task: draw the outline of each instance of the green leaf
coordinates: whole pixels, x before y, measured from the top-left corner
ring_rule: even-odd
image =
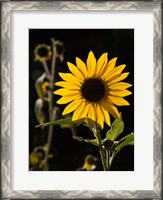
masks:
[[[110,130],[108,132],[107,130],[106,137],[107,140],[115,141],[116,138],[123,132],[124,126],[124,122],[120,119],[116,119],[113,123]]]
[[[134,134],[132,133],[130,134],[129,134],[123,138],[116,144],[115,149],[117,151],[121,150],[122,148],[128,145],[134,145]]]
[[[60,128],[63,129],[67,129],[68,128],[70,129],[75,125],[71,123],[72,124],[68,123],[70,124],[66,123],[67,124],[63,123],[65,124],[60,124]]]
[[[97,139],[85,139],[81,137],[77,136],[73,136],[74,139],[79,141],[82,142],[88,143],[98,146],[98,142]]]
[[[42,127],[53,125],[67,124],[73,124],[71,125],[75,124],[75,121],[72,121],[71,118],[67,118],[63,119],[60,119],[55,121],[49,122],[42,124],[36,126],[36,128],[40,127],[44,126]]]

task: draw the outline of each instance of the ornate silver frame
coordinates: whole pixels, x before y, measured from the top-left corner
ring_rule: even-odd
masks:
[[[2,16],[1,31],[2,40],[1,41],[2,52],[1,67],[2,65],[1,76],[2,83],[1,87],[2,95],[2,109],[1,132],[1,142],[2,146],[1,151],[1,175],[2,195],[2,199],[8,199],[19,198],[23,199],[36,198],[50,198],[55,199],[72,198],[76,199],[81,198],[118,198],[143,199],[147,198],[152,199],[161,199],[162,195],[162,191],[161,187],[162,183],[162,168],[161,147],[162,133],[161,98],[161,84],[162,66],[161,45],[162,41],[161,34],[161,1],[150,1],[143,2],[139,1],[119,2],[114,1],[112,2],[107,1],[99,2],[95,2],[91,1],[87,2],[77,1],[71,2],[61,1],[37,2],[39,1],[31,2],[23,1],[11,2],[2,0],[1,5]],[[10,106],[13,104],[10,100],[10,29],[10,11],[13,10],[74,10],[99,10],[104,10],[151,10],[153,13],[153,37],[154,47],[153,51],[154,55],[153,63],[154,71],[154,86],[153,84],[154,91],[153,124],[154,122],[153,139],[154,144],[153,155],[153,190],[147,191],[140,190],[134,191],[122,191],[118,190],[98,191],[83,191],[79,190],[75,191],[48,191],[44,190],[36,191],[25,191],[11,190],[10,187],[11,180],[10,175]]]

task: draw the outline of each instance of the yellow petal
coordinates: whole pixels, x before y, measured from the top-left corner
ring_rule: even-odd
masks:
[[[126,66],[127,65],[122,65],[118,66],[111,71],[108,75],[109,76],[105,77],[106,82],[107,81],[112,77],[121,73]]]
[[[102,107],[101,106],[102,110],[102,111],[104,115],[104,119],[106,123],[110,126],[111,124],[110,120],[110,116],[108,112]]]
[[[90,105],[85,102],[82,102],[80,106],[74,111],[72,118],[73,121],[83,118],[85,118],[87,116],[88,110]]]
[[[107,81],[108,83],[109,86],[110,84],[118,82],[124,80],[126,77],[127,79],[127,77],[129,74],[129,72],[125,73],[124,73],[114,76],[113,76]]]
[[[114,83],[110,85],[109,85],[108,89],[111,90],[124,90],[132,86],[131,84],[123,82],[117,82],[119,83]]]
[[[96,59],[92,51],[90,51],[87,59],[87,65],[88,73],[89,77],[93,76],[95,72],[96,66]]]
[[[85,106],[85,107],[80,116],[80,118],[86,118],[87,115],[90,107],[90,104],[86,103]]]
[[[72,117],[72,121],[74,121],[80,119],[79,117],[82,111],[84,110],[85,102],[81,102],[80,106],[75,110]]]
[[[91,104],[90,105],[90,106],[88,114],[88,118],[94,121],[96,121],[96,114],[95,109],[95,105]]]
[[[81,93],[77,90],[70,90],[62,88],[60,89],[59,89],[55,91],[54,90],[54,94],[64,96],[70,96],[74,95],[78,95]]]
[[[78,95],[72,95],[74,96],[64,97],[61,98],[55,103],[60,104],[66,104],[76,99],[80,99],[80,96]]]
[[[104,101],[101,101],[100,105],[101,103],[101,105],[104,109],[104,110],[108,111],[116,120],[116,118],[120,118],[120,115],[117,108],[110,102],[106,100],[102,100]]]
[[[80,80],[76,77],[70,73],[59,73],[59,74],[61,78],[69,83],[72,83],[79,86],[81,85]]]
[[[117,58],[118,57],[116,57],[112,59],[108,62],[106,70],[102,76],[102,78],[107,77],[108,77],[108,76],[110,73],[114,68],[116,64]]]
[[[109,95],[115,96],[124,97],[132,94],[133,93],[127,90],[117,91],[118,90],[113,91],[115,90],[111,91],[109,91]]]
[[[114,69],[115,65],[116,65],[117,57],[116,57],[112,59],[108,62],[108,67],[110,71]]]
[[[76,58],[76,62],[77,66],[80,71],[84,76],[84,77],[88,77],[88,72],[85,64],[82,60],[77,57]]]
[[[124,99],[125,98],[120,97],[112,96],[107,97],[111,100],[110,101],[116,105],[121,106],[125,106],[130,105],[129,102]]]
[[[68,89],[80,89],[80,86],[73,84],[75,83],[71,83],[64,81],[59,81],[55,83],[56,86],[60,86],[65,88]]]
[[[97,104],[96,108],[97,112],[96,110],[97,114],[97,122],[100,126],[102,130],[104,126],[104,116],[102,112],[101,108],[99,104]]]
[[[84,80],[84,76],[82,74],[78,69],[76,66],[69,62],[67,62],[68,67],[69,69],[74,75],[75,76],[82,80]]]
[[[101,77],[101,74],[103,74],[103,72],[107,63],[108,59],[107,58],[108,54],[107,53],[103,53],[99,59],[98,58],[97,64],[96,75],[97,77]]]
[[[62,114],[64,115],[70,113],[79,107],[79,106],[83,100],[81,98],[80,100],[78,99],[73,101],[64,109],[64,110]]]

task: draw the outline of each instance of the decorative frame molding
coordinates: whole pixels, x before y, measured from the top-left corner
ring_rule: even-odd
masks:
[[[1,1],[1,13],[2,17],[1,26],[1,45],[2,49],[1,66],[1,76],[2,84],[1,82],[2,99],[1,142],[2,146],[1,157],[1,175],[2,195],[2,199],[23,198],[51,198],[55,199],[70,198],[108,198],[131,198],[146,199],[144,198],[160,199],[162,195],[162,157],[161,149],[162,145],[162,120],[161,111],[162,113],[161,97],[162,89],[161,85],[162,81],[161,79],[162,71],[162,53],[161,49],[162,39],[161,30],[162,32],[161,21],[161,1],[153,1],[136,2],[132,1],[128,2],[118,2],[114,1],[110,2],[106,1],[102,2],[92,1],[87,2],[77,1],[68,2],[64,1],[42,2],[37,1],[33,2],[19,1],[20,2]],[[58,191],[46,191],[48,190],[33,191],[11,190],[10,185],[11,181],[10,176],[10,108],[11,104],[10,99],[10,32],[10,24],[11,20],[10,15],[12,10],[61,10],[131,10],[151,10],[153,13],[153,41],[154,46],[153,50],[154,60],[153,58],[154,75],[153,79],[154,83],[153,87],[154,91],[153,122],[154,123],[153,138],[154,145],[153,152],[153,190],[149,191],[122,191],[118,190],[100,191],[83,191],[79,190],[75,191],[66,191],[62,190]]]

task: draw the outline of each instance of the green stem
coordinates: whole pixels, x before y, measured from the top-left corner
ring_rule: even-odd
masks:
[[[109,169],[109,165],[110,155],[109,156],[110,152],[108,151],[106,151],[106,157],[107,169]]]
[[[108,168],[109,172],[113,161],[115,157],[118,152],[113,152],[113,153],[109,160]]]
[[[107,171],[107,164],[106,163],[104,149],[103,151],[102,145],[100,133],[98,129],[97,125],[95,125],[96,127],[96,133],[95,134],[98,141],[100,154],[103,167],[104,171]]]

